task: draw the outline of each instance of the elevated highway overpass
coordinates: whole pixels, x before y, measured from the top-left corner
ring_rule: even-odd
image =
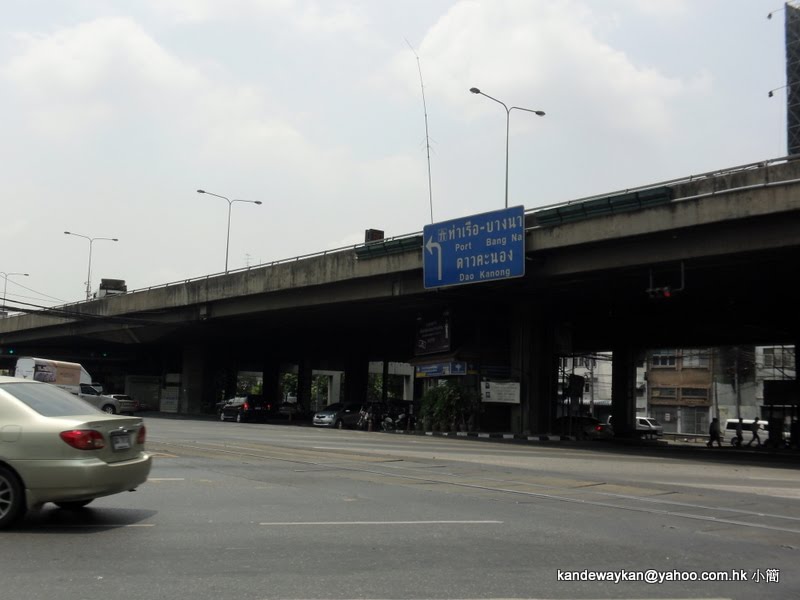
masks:
[[[522,402],[514,422],[532,432],[551,416],[550,403],[555,393],[554,356],[609,349],[615,351],[615,423],[631,417],[630,368],[616,368],[616,357],[628,357],[627,366],[641,348],[705,346],[727,344],[796,344],[800,335],[798,312],[800,295],[794,281],[800,254],[800,159],[790,158],[743,166],[529,211],[525,215],[526,274],[522,278],[433,290],[423,289],[423,238],[416,234],[180,282],[0,319],[0,346],[17,352],[94,363],[96,372],[115,369],[131,373],[182,373],[181,411],[200,412],[217,393],[210,371],[248,366],[274,375],[280,363],[293,362],[310,368],[348,370],[349,396],[363,399],[365,376],[361,365],[368,360],[416,362],[462,360],[472,363],[479,375],[491,372],[521,382]],[[444,318],[453,331],[448,348],[437,354],[418,354],[418,323]],[[648,290],[670,287],[670,298],[654,299]]]

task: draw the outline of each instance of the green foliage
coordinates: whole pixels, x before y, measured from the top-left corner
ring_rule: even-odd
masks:
[[[236,390],[236,395],[241,396],[249,394],[261,394],[263,387],[263,383],[260,377],[258,376],[247,374],[247,375],[240,373],[237,379]]]
[[[466,427],[473,417],[477,415],[479,408],[479,395],[477,390],[463,387],[454,381],[448,381],[444,384],[429,388],[422,396],[421,403],[420,415],[423,420],[429,420],[435,426],[442,430],[448,430],[455,429],[460,426]]]
[[[281,373],[281,389],[283,398],[290,396],[297,396],[298,384],[298,375],[291,373]]]

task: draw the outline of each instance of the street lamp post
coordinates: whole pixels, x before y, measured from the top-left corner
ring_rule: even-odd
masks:
[[[2,275],[4,279],[4,286],[2,308],[0,311],[3,317],[7,317],[6,307],[7,285],[9,277],[18,275],[26,277],[30,275],[28,273],[14,272],[9,273],[0,271],[0,275]]]
[[[506,127],[506,147],[505,170],[505,207],[508,208],[508,174],[509,152],[509,132],[510,112],[515,109],[533,113],[539,116],[545,116],[545,112],[540,110],[534,110],[515,106],[509,107],[501,101],[481,91],[480,89],[474,87],[469,89],[471,93],[482,95],[498,103],[503,106],[507,114]]]
[[[228,271],[229,243],[230,234],[231,212],[232,204],[235,202],[252,203],[257,205],[261,205],[263,201],[253,200],[231,199],[224,196],[203,190],[199,189],[198,188],[197,193],[209,195],[224,199],[228,202],[228,210],[227,229],[226,244],[225,273],[229,272]]]
[[[92,255],[93,241],[103,241],[101,240],[118,242],[118,238],[94,237],[94,238],[73,232],[65,231],[64,234],[80,237],[89,241],[89,250],[88,267],[86,287],[86,299],[87,301],[91,299],[91,271]]]

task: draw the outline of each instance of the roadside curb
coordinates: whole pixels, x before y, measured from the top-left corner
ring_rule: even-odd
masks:
[[[589,443],[606,442],[619,445],[632,445],[648,447],[668,447],[667,441],[655,440],[625,439],[619,438],[611,440],[579,440],[574,437],[543,434],[522,434],[503,432],[455,432],[391,430],[380,433],[426,436],[435,437],[481,439],[496,441],[515,441],[529,443],[555,444],[562,443]]]
[[[379,433],[460,439],[465,439],[547,446],[598,447],[612,448],[617,447],[632,447],[644,450],[650,449],[657,450],[664,449],[673,452],[698,453],[721,456],[743,456],[780,458],[795,461],[800,457],[800,451],[793,449],[741,448],[730,447],[714,448],[706,448],[704,444],[675,444],[662,439],[656,440],[646,440],[635,438],[619,438],[600,440],[579,440],[573,437],[562,437],[544,434],[537,435],[494,432],[496,433],[418,431],[380,431]]]

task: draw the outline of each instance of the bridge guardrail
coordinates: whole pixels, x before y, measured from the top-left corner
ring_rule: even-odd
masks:
[[[793,162],[800,159],[800,155],[791,155],[737,166],[721,170],[716,170],[707,172],[602,194],[597,194],[587,197],[540,206],[525,210],[526,215],[598,200],[609,197],[642,192],[651,189],[690,183],[702,180],[728,176],[745,171],[768,167],[776,164]],[[358,249],[365,247],[365,242],[327,250],[314,252],[246,267],[168,282],[161,284],[130,290],[127,295],[205,280],[234,273],[238,273],[290,263],[312,258],[345,252],[354,252]],[[419,236],[423,233],[420,231],[386,238],[383,242],[394,242]],[[43,310],[58,309],[85,303],[87,301],[77,301],[51,307]]]

